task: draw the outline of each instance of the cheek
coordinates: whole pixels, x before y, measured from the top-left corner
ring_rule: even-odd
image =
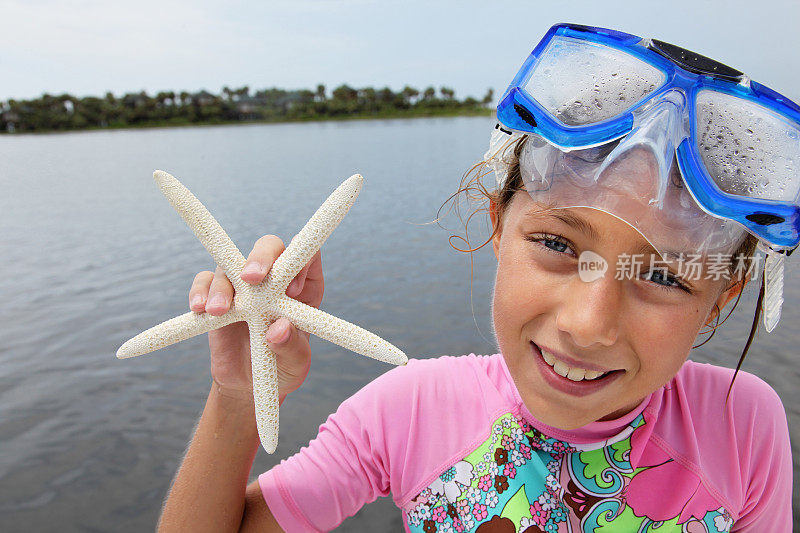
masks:
[[[668,310],[652,315],[646,321],[638,320],[639,327],[634,328],[636,341],[635,351],[640,355],[641,359],[642,370],[648,373],[673,375],[686,359],[697,338],[697,334],[702,324],[702,309],[697,306],[686,306],[678,310]]]
[[[529,250],[525,248],[525,243],[510,246],[506,244],[500,250],[492,300],[492,313],[498,335],[505,328],[520,328],[527,322],[546,311],[554,302],[564,287],[563,280],[542,269],[533,258]]]
[[[496,331],[499,338],[503,332],[519,320],[524,313],[524,308],[531,302],[531,275],[524,267],[524,262],[519,260],[507,246],[501,246],[499,255],[492,299],[492,313]]]
[[[514,317],[513,310],[515,306],[514,297],[521,292],[518,290],[514,290],[514,284],[515,274],[506,268],[501,258],[499,258],[492,297],[492,316],[496,332],[499,339],[507,328],[511,326],[511,322]]]

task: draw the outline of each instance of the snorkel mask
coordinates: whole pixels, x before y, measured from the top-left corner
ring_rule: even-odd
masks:
[[[759,239],[759,249],[766,253],[765,272],[764,324],[770,332],[779,322],[783,288],[783,260],[800,242],[800,106],[728,66],[673,45],[612,30],[562,23],[551,28],[524,63],[497,106],[498,121],[485,160],[495,171],[499,186],[505,181],[511,154],[509,149],[523,135],[529,135],[519,156],[520,174],[533,199],[557,207],[593,207],[620,218],[638,230],[663,257],[682,253],[709,254],[733,254],[749,232]]]

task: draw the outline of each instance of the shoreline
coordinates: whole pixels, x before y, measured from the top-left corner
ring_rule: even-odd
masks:
[[[289,119],[283,118],[274,120],[268,119],[244,120],[227,120],[194,122],[170,121],[153,122],[142,124],[111,125],[104,127],[91,127],[68,129],[46,129],[35,131],[12,132],[0,131],[0,138],[36,135],[65,134],[83,132],[184,128],[217,126],[279,124],[315,122],[400,119],[465,117],[474,116],[492,116],[495,112],[494,108],[452,109],[444,108],[437,112],[431,109],[427,109],[417,112],[404,111],[395,113],[391,112],[373,113],[357,113],[352,115],[303,117]]]

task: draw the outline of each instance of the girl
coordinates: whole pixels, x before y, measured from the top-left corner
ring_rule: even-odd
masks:
[[[686,360],[701,327],[719,323],[720,312],[758,273],[756,246],[766,253],[765,272],[747,352],[763,307],[767,330],[774,328],[780,313],[783,257],[799,243],[797,206],[800,108],[731,68],[673,45],[604,29],[557,24],[534,50],[501,100],[490,151],[459,192],[479,191],[487,198],[497,270],[491,313],[499,354],[418,360],[391,370],[342,403],[309,445],[247,486],[247,478],[259,444],[255,426],[247,326],[239,322],[209,333],[213,382],[199,425],[172,487],[160,521],[161,530],[212,530],[320,531],[332,529],[366,503],[391,493],[410,532],[676,531],[791,531],[792,464],[788,431],[782,402],[766,383],[749,374]],[[310,364],[309,337],[282,318],[271,324],[267,336],[278,358],[281,400],[302,384]],[[221,270],[198,273],[190,292],[191,310],[218,315],[228,311],[234,287]],[[261,282],[284,247],[276,236],[264,236],[251,251],[241,279],[252,284]],[[324,294],[321,261],[318,254],[287,288],[288,295],[318,307]],[[490,192],[481,186],[484,164],[494,169],[498,187]]]

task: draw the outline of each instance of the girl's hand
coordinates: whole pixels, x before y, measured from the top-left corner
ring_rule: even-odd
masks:
[[[212,377],[222,395],[253,401],[249,330],[246,322],[237,322],[209,332]],[[310,362],[309,334],[296,329],[286,318],[280,318],[271,324],[267,332],[267,339],[276,356],[280,400],[300,386],[308,373]],[[206,312],[217,317],[228,311],[234,296],[234,288],[222,270],[218,267],[216,273],[204,271],[197,274],[189,293],[190,309],[198,313]],[[259,239],[250,253],[241,274],[242,280],[253,285],[260,283],[264,280],[272,265],[285,248],[281,239],[273,235],[266,235]],[[323,296],[324,286],[321,256],[319,250],[287,287],[286,294],[299,301],[318,308]]]

